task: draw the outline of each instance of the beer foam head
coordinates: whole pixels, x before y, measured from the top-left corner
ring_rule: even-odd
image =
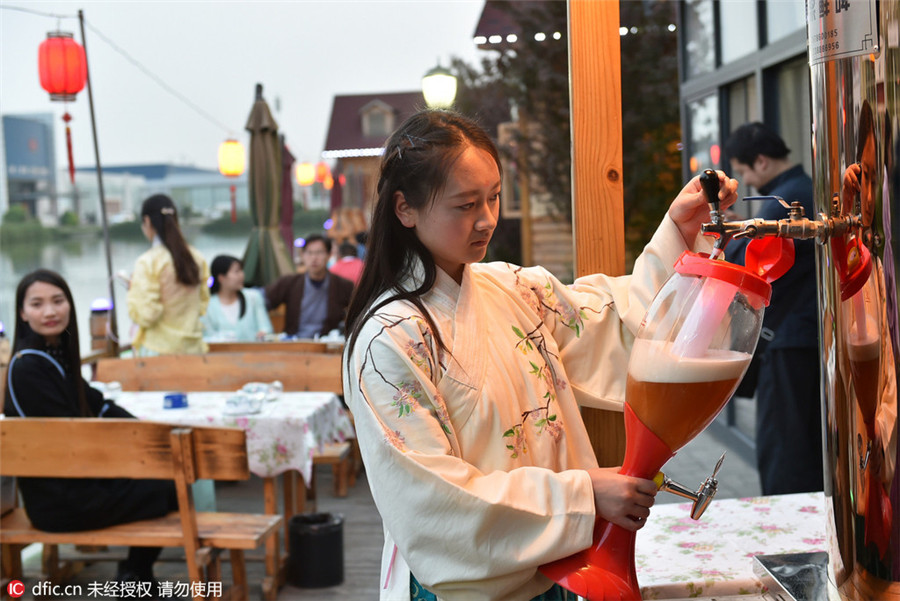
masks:
[[[848,338],[848,351],[851,360],[858,361],[863,361],[873,359],[879,357],[881,345],[880,337],[875,318],[871,315],[866,315],[866,328],[859,328],[859,324],[854,322],[851,326]]]
[[[709,350],[703,357],[681,357],[672,353],[672,342],[654,341],[639,339],[635,341],[629,365],[629,375],[636,380],[641,381],[667,383],[687,383],[721,381],[741,377],[751,358],[751,354],[729,350]]]

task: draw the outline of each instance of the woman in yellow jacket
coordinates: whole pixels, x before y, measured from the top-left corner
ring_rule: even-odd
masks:
[[[133,342],[136,355],[145,356],[176,353],[203,353],[208,348],[202,337],[203,332],[200,318],[206,311],[210,296],[207,284],[209,270],[206,261],[198,251],[187,244],[179,227],[175,205],[167,195],[157,194],[144,200],[141,213],[143,234],[152,242],[152,247],[137,259],[127,295],[129,317],[139,328]]]

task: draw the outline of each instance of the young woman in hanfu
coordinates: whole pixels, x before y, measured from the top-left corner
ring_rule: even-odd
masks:
[[[622,407],[630,345],[648,305],[682,251],[704,242],[698,231],[710,211],[696,177],[681,191],[629,276],[613,278],[601,274],[580,278],[568,287],[542,267],[525,268],[505,263],[481,263],[498,219],[501,178],[499,155],[489,136],[472,121],[451,111],[425,110],[409,118],[386,142],[369,240],[368,260],[347,317],[349,340],[345,351],[344,391],[352,412],[372,494],[384,523],[385,539],[380,587],[382,599],[564,599],[565,591],[538,572],[538,567],[589,547],[597,516],[634,531],[643,525],[658,489],[652,481],[619,475],[616,468],[598,468],[578,406]],[[737,183],[720,173],[722,207],[735,202]]]

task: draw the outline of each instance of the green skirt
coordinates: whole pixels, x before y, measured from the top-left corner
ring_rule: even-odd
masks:
[[[576,601],[577,595],[563,588],[559,584],[554,584],[550,589],[540,595],[535,597],[530,601]],[[428,591],[410,574],[410,595],[411,601],[437,601],[437,597],[432,593]]]

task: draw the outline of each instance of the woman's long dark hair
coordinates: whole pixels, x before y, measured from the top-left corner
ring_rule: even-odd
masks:
[[[218,294],[221,288],[219,277],[226,274],[230,269],[232,265],[236,263],[242,266],[241,262],[238,258],[228,255],[219,255],[215,257],[210,265],[210,273],[213,281],[210,287],[210,293],[214,295]],[[243,317],[246,311],[246,301],[242,291],[238,290],[237,293],[240,305],[240,317]]]
[[[498,152],[489,135],[472,120],[451,110],[423,110],[408,118],[387,140],[381,164],[376,202],[368,235],[365,265],[358,285],[350,304],[346,320],[348,335],[348,356],[352,351],[360,330],[367,319],[383,306],[395,300],[407,300],[416,306],[428,323],[440,348],[447,350],[431,316],[419,298],[433,287],[436,276],[436,267],[430,252],[418,239],[414,229],[403,226],[395,213],[395,192],[402,192],[408,205],[418,210],[435,201],[444,188],[451,167],[469,145],[483,150],[491,154],[502,174]],[[417,258],[424,264],[425,277],[417,289],[408,291],[403,289],[402,282],[410,275]],[[375,300],[387,290],[394,293],[375,305]]]
[[[28,288],[38,281],[55,286],[62,290],[70,306],[68,323],[60,338],[60,344],[65,352],[67,364],[63,366],[66,372],[66,378],[75,386],[80,412],[83,417],[91,417],[84,390],[86,385],[81,374],[81,362],[77,319],[73,297],[68,285],[62,276],[52,270],[38,269],[24,276],[18,285],[16,292],[16,320],[12,351],[13,356],[21,350],[28,349],[46,350],[46,342],[43,337],[34,332],[27,322],[22,319],[25,299]],[[6,387],[6,398],[11,398],[7,378]]]
[[[172,257],[177,281],[187,286],[196,286],[200,279],[200,270],[181,232],[178,222],[176,208],[171,198],[162,194],[156,194],[146,199],[142,204],[141,217],[149,217],[151,224]]]

